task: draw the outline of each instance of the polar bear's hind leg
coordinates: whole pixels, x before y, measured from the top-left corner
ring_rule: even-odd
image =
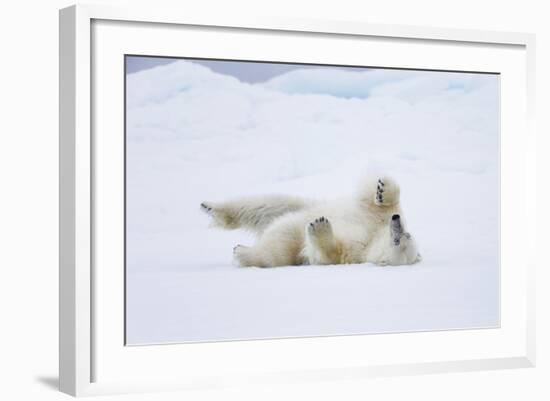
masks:
[[[242,245],[238,245],[234,247],[233,253],[236,264],[242,267],[261,267],[261,268],[304,264],[303,262],[292,250],[284,241],[279,243],[265,243],[261,241],[260,242],[250,247]]]
[[[286,214],[301,210],[309,204],[308,201],[299,198],[287,196],[263,196],[257,197],[241,198],[219,203],[207,202],[202,202],[200,206],[201,210],[212,217],[214,225],[228,230],[242,228],[258,233],[261,233],[277,218]]]

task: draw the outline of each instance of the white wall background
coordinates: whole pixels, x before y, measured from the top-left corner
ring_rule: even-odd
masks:
[[[0,399],[56,400],[67,397],[57,392],[57,225],[58,113],[57,106],[58,8],[70,5],[71,1],[53,0],[48,1],[28,0],[23,2],[3,2],[1,6],[0,42],[2,53],[0,64],[0,103],[2,111],[0,121],[0,269]],[[497,30],[535,32],[538,36],[537,81],[539,174],[537,191],[533,188],[533,198],[540,205],[538,212],[539,250],[547,246],[544,236],[550,222],[548,210],[541,207],[549,202],[549,183],[550,159],[541,153],[550,151],[550,130],[547,108],[550,103],[549,78],[545,71],[550,71],[550,28],[544,1],[530,0],[510,2],[469,0],[451,1],[422,0],[408,1],[343,0],[323,3],[315,0],[290,1],[274,0],[259,2],[240,0],[228,2],[205,0],[201,2],[156,0],[154,4],[159,8],[174,2],[190,10],[207,11],[221,15],[236,13],[346,20]],[[131,400],[174,399],[226,400],[289,399],[398,399],[447,400],[518,399],[547,400],[550,392],[547,382],[550,372],[550,318],[546,308],[550,301],[547,289],[550,275],[542,260],[538,272],[538,367],[533,369],[364,380],[360,382],[332,382],[272,388],[235,389],[202,393],[122,396]],[[97,3],[122,4],[133,2],[127,0],[97,1]]]

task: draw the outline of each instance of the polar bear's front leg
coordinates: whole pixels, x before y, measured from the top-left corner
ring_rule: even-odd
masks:
[[[337,242],[334,236],[331,223],[325,217],[321,217],[306,225],[304,253],[310,264],[332,264],[339,263]]]

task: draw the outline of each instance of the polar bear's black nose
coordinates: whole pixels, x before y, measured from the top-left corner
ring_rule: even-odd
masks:
[[[392,220],[394,220],[394,221],[399,219],[401,217],[397,214],[395,214],[392,216]]]

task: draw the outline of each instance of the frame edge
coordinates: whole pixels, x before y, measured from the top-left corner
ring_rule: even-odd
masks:
[[[178,15],[170,17],[161,13],[146,18],[144,14],[112,7],[81,5],[73,5],[59,11],[59,345],[59,390],[73,396],[91,394],[102,385],[91,385],[92,361],[90,297],[91,250],[90,225],[91,214],[90,163],[90,23],[92,18],[163,23],[161,19],[178,20]],[[527,50],[528,130],[529,149],[535,150],[536,134],[534,129],[535,63],[535,35],[526,33],[488,32],[470,30],[429,28],[410,26],[399,35],[395,35],[395,26],[354,22],[346,29],[342,28],[344,21],[334,21],[342,33],[350,35],[372,35],[371,30],[382,32],[374,36],[384,36],[415,38],[426,36],[436,40],[496,43],[501,42],[525,46]],[[528,315],[526,356],[501,360],[473,361],[474,366],[466,365],[455,366],[449,372],[535,367],[535,278],[536,260],[531,260],[528,273],[529,296],[527,301]],[[322,33],[319,27],[320,21],[295,21],[292,25],[271,18],[270,23],[278,30],[297,30],[295,22],[303,22],[306,27],[298,30]],[[235,25],[226,25],[255,29],[250,22],[241,21]],[[210,26],[219,24],[204,24],[200,19],[187,23]],[[534,173],[535,155],[529,165],[529,170]],[[437,373],[423,367],[421,374]],[[388,376],[403,375],[392,371]],[[536,184],[536,179],[533,175],[532,182]],[[484,40],[478,40],[485,33]],[[440,31],[441,38],[435,32]]]
[[[532,225],[530,232],[533,236],[530,242],[531,251],[529,255],[536,255],[536,250],[538,237],[536,221],[537,197],[537,150],[536,113],[536,35],[532,33],[530,34],[525,34],[524,43],[526,51],[526,79],[527,101],[526,105],[527,125],[526,129],[527,137],[527,145],[529,156],[527,167],[529,173],[526,184],[530,188],[535,192],[533,199],[533,203],[528,211],[528,219]],[[527,310],[526,339],[526,358],[532,367],[536,367],[536,281],[537,259],[532,256],[528,263],[526,280],[528,289],[526,303]]]
[[[75,396],[85,393],[91,381],[90,284],[90,251],[91,247],[90,224],[91,217],[90,184],[90,67],[90,21],[85,8],[75,5],[59,10],[59,269],[59,391]]]
[[[76,335],[75,322],[76,313],[75,296],[75,224],[75,156],[74,152],[75,144],[75,116],[76,112],[75,97],[75,72],[76,46],[75,39],[76,17],[76,7],[72,6],[59,11],[59,390],[72,395],[76,395],[76,358],[75,339]]]

